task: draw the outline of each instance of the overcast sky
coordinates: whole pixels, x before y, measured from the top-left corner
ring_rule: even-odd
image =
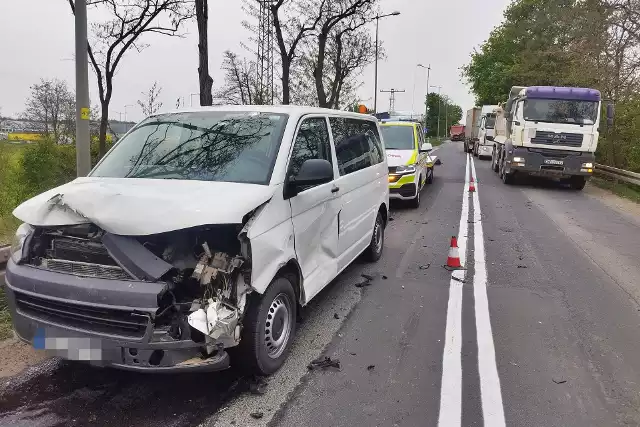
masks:
[[[473,106],[473,98],[460,76],[460,67],[468,61],[469,54],[487,38],[491,30],[500,23],[503,11],[511,0],[381,0],[382,12],[400,11],[401,15],[380,20],[380,37],[388,57],[379,64],[379,89],[405,89],[396,98],[396,110],[410,110],[415,101],[415,110],[421,109],[426,87],[426,70],[415,67],[419,63],[431,66],[430,85],[442,86],[442,92],[447,94],[465,110]],[[0,0],[0,106],[2,115],[16,116],[23,110],[30,86],[41,78],[61,78],[74,87],[74,20],[66,0]],[[110,109],[111,118],[117,118],[127,109],[129,119],[142,119],[142,113],[136,102],[155,80],[163,87],[161,99],[165,108],[174,109],[177,97],[184,97],[188,106],[190,94],[198,92],[197,67],[197,28],[194,23],[187,26],[184,39],[150,35],[143,40],[150,46],[141,53],[131,52],[123,61],[114,82],[114,94]],[[209,44],[211,72],[215,86],[224,80],[220,67],[224,50],[229,49],[245,55],[240,43],[248,39],[247,31],[240,25],[244,17],[240,0],[210,0]],[[374,68],[370,65],[360,77],[364,84],[359,92],[366,105],[372,105]],[[388,109],[388,94],[378,94],[379,111]],[[92,103],[97,104],[96,81],[90,81]],[[198,103],[198,96],[193,96],[194,105]]]

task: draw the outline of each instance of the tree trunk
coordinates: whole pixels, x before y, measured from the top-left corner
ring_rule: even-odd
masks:
[[[316,66],[314,72],[314,76],[317,95],[319,107],[324,108],[329,108],[332,107],[328,104],[327,97],[324,86],[323,77],[324,66],[326,49],[327,37],[322,33],[318,38],[318,54]]]
[[[208,0],[195,0],[199,40],[198,46],[199,52],[199,62],[198,73],[199,77],[200,103],[201,106],[211,106],[213,101],[212,94],[212,90],[213,80],[209,74],[208,53]]]
[[[101,118],[99,130],[99,158],[102,158],[106,153],[106,137],[108,122],[108,102],[101,102]]]
[[[282,67],[282,79],[281,77],[283,94],[282,101],[282,105],[290,105],[290,69],[291,65],[290,62],[283,60]]]

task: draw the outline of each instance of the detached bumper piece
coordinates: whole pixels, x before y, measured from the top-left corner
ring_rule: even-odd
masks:
[[[416,196],[416,188],[417,188],[415,183],[409,183],[401,186],[397,188],[390,188],[390,197],[403,198],[412,198]]]
[[[216,348],[205,357],[205,342],[195,342],[190,335],[190,329],[185,319],[184,325],[171,325],[157,326],[152,322],[159,308],[159,302],[166,289],[167,284],[163,282],[145,282],[134,280],[119,280],[77,276],[45,270],[27,265],[17,265],[11,261],[7,265],[5,289],[15,331],[22,340],[60,357],[87,362],[95,365],[144,372],[174,372],[223,370],[229,367],[229,357],[221,344],[211,344]]]

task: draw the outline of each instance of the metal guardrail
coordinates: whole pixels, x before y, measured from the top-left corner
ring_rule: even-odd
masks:
[[[637,173],[620,169],[617,168],[599,164],[596,164],[595,173],[597,175],[601,175],[613,178],[640,186],[640,173]]]

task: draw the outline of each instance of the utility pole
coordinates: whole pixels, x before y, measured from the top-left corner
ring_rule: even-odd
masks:
[[[91,169],[90,148],[90,120],[88,70],[88,50],[87,27],[87,14],[86,1],[75,1],[75,53],[76,75],[76,147],[77,177],[87,176]]]
[[[398,93],[404,93],[405,91],[406,90],[401,90],[393,89],[393,88],[389,90],[380,90],[381,93],[390,93],[389,102],[389,113],[392,113],[395,109],[395,94]]]
[[[425,114],[424,118],[425,124],[425,130],[426,128],[426,123],[428,111],[428,104],[429,86],[430,68],[431,70],[430,63],[426,68],[425,66],[421,64],[417,64],[417,67],[425,68],[427,71],[426,91],[425,108]]]
[[[372,19],[376,19],[376,25],[375,48],[375,66],[374,89],[374,113],[377,113],[377,105],[378,83],[378,67],[379,45],[379,20],[386,17],[400,15],[400,12],[396,11],[385,15],[377,15]]]

